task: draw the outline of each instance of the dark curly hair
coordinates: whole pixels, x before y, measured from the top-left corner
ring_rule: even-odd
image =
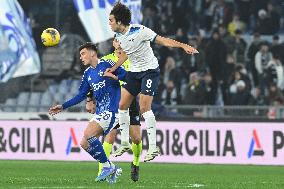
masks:
[[[110,13],[111,16],[112,14],[115,18],[116,22],[120,22],[119,21],[124,25],[130,25],[131,17],[131,12],[129,8],[125,5],[119,2],[117,2],[114,6]]]

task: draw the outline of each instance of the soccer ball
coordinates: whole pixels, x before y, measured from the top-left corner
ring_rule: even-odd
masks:
[[[60,34],[56,29],[52,28],[48,28],[44,30],[41,35],[41,40],[43,44],[44,45],[49,47],[51,46],[55,46],[59,44],[60,40]]]

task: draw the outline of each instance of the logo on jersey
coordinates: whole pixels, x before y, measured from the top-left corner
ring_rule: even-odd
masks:
[[[102,77],[104,73],[104,72],[100,70],[98,73],[98,75]]]
[[[94,83],[91,84],[93,88],[94,91],[96,91],[100,89],[101,88],[105,87],[105,80],[102,81],[96,84]]]
[[[88,78],[88,81],[92,80],[91,79],[90,75]]]
[[[73,128],[70,128],[70,134],[67,145],[66,151],[66,155],[68,155],[71,153],[69,152],[74,152],[79,153],[80,151],[80,147],[79,149],[78,143],[76,138],[75,133]],[[72,142],[74,146],[72,148]]]

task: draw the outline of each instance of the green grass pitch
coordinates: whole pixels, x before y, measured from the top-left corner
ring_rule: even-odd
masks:
[[[218,189],[222,188],[227,189],[261,189],[284,188],[284,167],[280,166],[255,166],[233,165],[211,165],[205,164],[201,165],[183,164],[175,164],[141,163],[140,168],[140,180],[135,183],[130,180],[130,163],[116,163],[123,169],[123,173],[117,183],[112,185],[105,182],[98,183],[94,181],[97,173],[97,162],[78,162],[44,161],[16,161],[2,160],[0,163],[0,189],[8,188],[43,189],[48,188],[57,189],[67,189],[75,188],[79,189],[90,188],[110,188],[112,189],[121,188],[125,189],[130,188],[150,188],[154,189],[161,188],[183,188]]]

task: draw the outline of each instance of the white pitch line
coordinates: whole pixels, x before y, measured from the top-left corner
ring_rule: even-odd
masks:
[[[32,187],[23,187],[23,189],[83,189],[88,188],[90,187],[80,186],[75,187],[63,186],[49,186],[51,187],[47,186],[36,186]]]
[[[203,184],[199,184],[195,183],[197,184],[181,185],[183,184],[179,185],[175,185],[172,187],[177,188],[198,188],[206,186]]]

